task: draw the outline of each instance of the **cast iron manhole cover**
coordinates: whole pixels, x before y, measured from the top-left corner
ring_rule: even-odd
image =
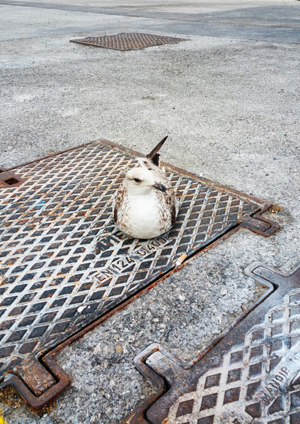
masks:
[[[71,42],[98,47],[106,48],[124,51],[137,50],[145,48],[154,46],[158,46],[168,44],[176,44],[182,41],[185,41],[185,39],[163,36],[159,36],[150,34],[136,33],[123,33],[115,35],[96,37],[89,37],[81,39],[70,40]]]
[[[139,370],[156,384],[160,389],[158,394],[153,396],[144,406],[125,422],[129,423],[149,421],[139,421],[143,411],[152,424],[166,423],[205,424],[300,424],[300,266],[290,275],[281,275],[271,268],[257,262],[245,270],[246,274],[251,276],[261,283],[269,287],[266,299],[251,312],[206,354],[193,360],[188,364],[183,364],[158,345],[151,345],[135,359]],[[168,392],[163,380],[160,375],[167,380],[170,387]]]
[[[70,342],[70,338],[107,313],[114,310],[143,289],[177,266],[183,254],[189,257],[241,227],[246,227],[266,237],[278,229],[278,225],[263,218],[259,215],[270,206],[259,200],[217,185],[166,164],[167,172],[176,190],[181,206],[175,226],[167,233],[156,239],[145,241],[130,239],[116,229],[111,217],[113,197],[127,169],[137,165],[135,157],[140,154],[102,140],[18,167],[14,171],[23,181],[23,185],[4,187],[0,191],[0,330],[0,372],[2,377],[9,372],[19,375],[10,379],[31,406],[37,408],[52,399],[69,383],[69,379],[53,361],[49,351],[63,342]],[[45,362],[50,373],[42,366]]]

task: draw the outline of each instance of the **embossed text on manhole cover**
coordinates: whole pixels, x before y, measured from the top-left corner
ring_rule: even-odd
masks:
[[[41,404],[34,399],[48,399],[44,394],[51,390],[54,394],[61,390],[61,370],[53,363],[47,363],[48,372],[37,359],[124,302],[174,268],[182,254],[190,256],[242,226],[249,228],[266,237],[278,229],[277,225],[261,217],[260,213],[270,206],[254,198],[217,185],[166,164],[167,174],[175,188],[181,205],[175,226],[167,233],[157,239],[143,240],[130,239],[116,229],[112,219],[112,202],[118,187],[128,169],[137,165],[136,159],[137,153],[103,140],[27,164],[16,168],[16,173],[23,181],[21,185],[0,188],[0,376],[13,371],[29,386],[34,397],[28,400],[28,394],[24,388],[23,396],[34,408]]]
[[[182,41],[186,41],[184,39],[171,37],[140,33],[121,33],[121,34],[105,36],[95,37],[87,37],[82,39],[78,39],[70,40],[72,42],[92,46],[105,48],[126,51],[143,49],[149,47],[158,46],[168,44],[176,44]]]

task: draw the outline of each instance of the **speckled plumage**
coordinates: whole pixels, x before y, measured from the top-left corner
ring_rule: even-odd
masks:
[[[145,158],[137,158],[140,167],[134,168],[127,172],[126,176],[119,188],[116,196],[113,211],[113,215],[114,221],[117,227],[126,234],[134,238],[148,239],[160,236],[167,231],[174,225],[178,211],[178,204],[174,190],[169,180],[166,176],[164,170],[159,167],[159,155],[157,151],[163,143],[165,139]]]

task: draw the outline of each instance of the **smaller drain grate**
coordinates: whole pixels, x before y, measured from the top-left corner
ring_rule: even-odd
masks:
[[[168,44],[176,44],[182,41],[185,41],[185,39],[163,36],[159,36],[150,34],[136,33],[122,33],[116,35],[96,37],[89,37],[81,39],[71,40],[69,41],[81,44],[92,46],[118,50],[123,51],[138,50],[143,49],[149,47],[158,46]]]

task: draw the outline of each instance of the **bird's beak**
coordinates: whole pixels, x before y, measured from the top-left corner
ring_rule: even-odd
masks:
[[[159,183],[156,183],[151,186],[155,188],[156,188],[156,189],[165,193],[166,192],[166,188],[163,184]]]

